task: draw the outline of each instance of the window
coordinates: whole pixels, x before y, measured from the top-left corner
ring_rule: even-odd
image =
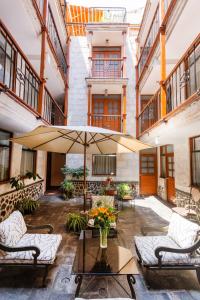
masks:
[[[35,173],[36,169],[36,151],[28,149],[28,148],[23,147],[22,150],[21,162],[20,171],[20,175],[24,175],[28,172],[30,172]]]
[[[93,175],[116,175],[116,155],[114,154],[110,155],[93,155]]]
[[[200,186],[200,136],[192,138],[191,139],[191,165],[192,171],[191,169],[192,179],[192,185],[199,186]]]
[[[174,154],[173,145],[167,145],[165,146],[161,146],[160,149],[160,177],[163,178],[171,177],[174,178]]]
[[[10,174],[10,158],[11,148],[11,144],[9,140],[11,137],[11,133],[4,131],[0,130],[0,181],[5,181],[9,180]]]

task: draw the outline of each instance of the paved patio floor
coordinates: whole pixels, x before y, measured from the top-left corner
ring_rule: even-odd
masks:
[[[63,238],[56,262],[49,272],[47,282],[47,288],[40,288],[43,274],[42,270],[22,270],[18,269],[6,271],[0,269],[0,299],[5,300],[13,300],[17,299],[22,300],[67,300],[74,299],[74,294],[76,286],[74,282],[74,276],[71,276],[71,270],[77,246],[78,237],[65,231],[65,225],[66,214],[71,211],[81,210],[80,199],[76,199],[66,202],[60,199],[59,196],[48,196],[43,197],[41,206],[33,216],[26,216],[27,223],[38,224],[51,223],[54,227],[54,232],[62,234]],[[171,299],[175,300],[180,299],[190,300],[195,299],[200,299],[200,287],[197,280],[195,272],[189,271],[159,271],[149,272],[148,278],[151,288],[148,289],[147,284],[144,278],[144,273],[140,268],[140,275],[137,276],[135,288],[137,299],[158,300]],[[120,213],[118,227],[119,232],[118,239],[119,244],[130,249],[135,254],[133,242],[133,235],[141,235],[141,225],[155,225],[159,227],[167,224],[171,214],[170,208],[164,205],[154,197],[150,197],[143,199],[136,199],[135,204],[135,209],[129,205],[124,205]],[[109,277],[103,279],[103,277],[93,281],[86,292],[82,296],[89,298],[125,297],[127,296],[121,288]],[[126,279],[121,276],[120,279],[124,287],[128,288]]]

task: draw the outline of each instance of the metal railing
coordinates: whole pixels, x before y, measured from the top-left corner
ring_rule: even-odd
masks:
[[[48,16],[47,27],[49,36],[55,52],[59,62],[59,66],[62,70],[65,75],[66,75],[67,71],[67,65],[65,56],[60,39],[58,33],[57,29],[53,16],[50,6],[48,6]]]
[[[139,134],[140,134],[149,128],[157,122],[160,118],[160,89],[150,100],[143,110],[140,114],[138,119],[139,125]]]
[[[150,52],[158,34],[160,25],[159,10],[159,6],[157,6],[152,22],[143,47],[141,53],[140,58],[138,64],[138,68],[139,76],[140,76],[147,61],[148,55],[149,57]]]
[[[88,22],[91,23],[125,23],[126,21],[126,9],[122,7],[91,7],[89,8],[88,17]]]
[[[200,90],[200,33],[198,36],[189,48],[182,57],[164,82],[164,85],[166,93],[166,115],[173,111],[185,102],[189,98]],[[138,117],[139,127],[139,134],[141,134],[161,119],[161,109],[160,88],[153,97],[149,101],[145,107],[141,112]]]
[[[53,98],[47,88],[45,88],[44,99],[43,118],[49,123],[53,125],[63,125],[64,123],[64,115],[61,109],[57,103]]]
[[[122,116],[120,115],[108,115],[92,114],[91,117],[91,125],[94,126],[108,129],[121,132],[122,130]]]
[[[3,86],[4,90],[10,92],[15,95],[21,101],[28,106],[29,109],[35,112],[38,112],[39,92],[41,84],[41,80],[28,60],[25,55],[14,40],[2,22],[0,20],[0,81],[0,85]],[[47,90],[45,90],[43,101],[44,101],[44,119],[48,122],[54,124],[58,120],[59,124],[64,119],[60,117],[61,113],[63,114],[61,109],[56,102],[51,96],[52,105],[48,105],[47,94],[46,96]],[[51,118],[49,118],[49,114],[51,114]]]
[[[103,78],[122,78],[123,76],[123,59],[97,59],[93,58],[92,61],[92,77]]]

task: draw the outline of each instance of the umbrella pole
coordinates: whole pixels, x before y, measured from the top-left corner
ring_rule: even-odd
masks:
[[[86,185],[86,155],[87,139],[87,133],[85,132],[84,147],[84,213],[86,209],[86,192],[87,194]]]

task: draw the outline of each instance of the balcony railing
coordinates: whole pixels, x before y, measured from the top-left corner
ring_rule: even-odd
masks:
[[[126,21],[126,10],[125,8],[117,7],[91,7],[89,8],[88,17],[88,22],[91,23],[125,23]]]
[[[46,120],[51,124],[54,125],[63,125],[64,123],[64,115],[61,109],[57,103],[53,98],[47,88],[45,88],[44,98],[44,102],[43,117]]]
[[[120,115],[106,115],[92,114],[91,117],[91,125],[94,126],[108,129],[121,132],[122,128],[122,116]]]
[[[18,100],[25,104],[28,108],[38,114],[39,91],[41,84],[41,80],[24,54],[12,37],[1,21],[0,22],[0,85],[3,86],[4,90],[10,92],[15,95]],[[57,112],[60,116],[60,112],[52,106],[52,115],[55,111],[55,115]],[[44,119],[49,122],[51,121],[45,112]],[[54,124],[56,120],[56,117],[54,117]],[[56,106],[54,99],[52,100]],[[44,98],[43,101],[47,101]]]
[[[52,44],[57,56],[59,63],[59,65],[65,75],[66,75],[67,71],[67,65],[65,56],[60,39],[58,33],[55,22],[53,16],[50,6],[48,6],[48,18],[47,27],[49,36]]]
[[[198,36],[174,68],[167,78],[164,83],[166,94],[166,116],[185,103],[193,95],[199,91],[200,87],[200,34]],[[161,119],[160,110],[161,112],[160,103],[161,102],[160,95],[160,88],[153,97],[152,97],[138,117],[139,127],[139,134],[141,134],[148,129],[154,124]]]
[[[157,122],[160,118],[160,89],[150,100],[143,110],[140,114],[138,119],[139,125],[139,134],[140,134],[149,128]]]
[[[124,62],[123,59],[97,59],[93,58],[92,61],[92,77],[101,78],[122,78],[123,76],[123,66]]]
[[[158,5],[152,21],[148,34],[141,52],[140,58],[138,64],[138,68],[139,76],[140,76],[147,61],[147,59],[153,46],[159,31],[160,22],[159,15],[159,7]]]

